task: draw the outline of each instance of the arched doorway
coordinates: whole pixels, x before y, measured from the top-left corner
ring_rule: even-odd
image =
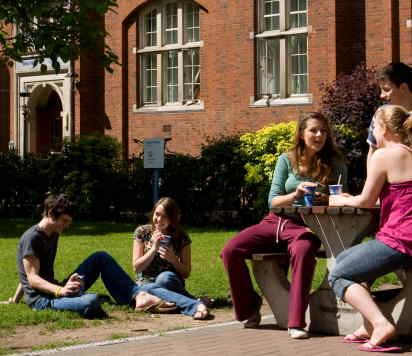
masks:
[[[36,144],[37,148],[37,153],[44,154],[48,153],[51,151],[60,151],[62,146],[62,119],[61,115],[62,109],[62,104],[59,96],[53,89],[50,93],[44,106],[36,106],[37,136]]]
[[[32,114],[32,118],[30,120],[30,151],[40,154],[47,154],[52,151],[61,151],[63,139],[62,108],[62,103],[59,95],[53,87],[49,85],[44,85],[46,86],[37,87],[33,92],[30,99],[30,105]]]

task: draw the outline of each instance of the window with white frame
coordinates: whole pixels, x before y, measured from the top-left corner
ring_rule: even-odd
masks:
[[[308,96],[308,53],[307,0],[258,0],[258,30],[256,35],[257,43],[257,99],[281,99],[293,97]]]
[[[169,1],[153,1],[151,5],[142,10],[139,17],[139,46],[137,50],[140,72],[139,78],[140,100],[140,107],[184,105],[195,105],[200,103],[200,49],[203,44],[200,38],[199,13],[199,7],[191,1]]]

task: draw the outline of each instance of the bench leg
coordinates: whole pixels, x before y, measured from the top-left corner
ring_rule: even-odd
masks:
[[[278,263],[274,260],[262,260],[264,261],[253,260],[252,263],[253,272],[257,283],[272,311],[278,326],[283,328],[287,328],[288,322],[289,287],[289,283],[283,270],[280,268]]]

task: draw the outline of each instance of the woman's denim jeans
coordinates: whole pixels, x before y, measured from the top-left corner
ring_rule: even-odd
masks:
[[[141,291],[145,291],[162,299],[170,302],[174,302],[181,310],[185,315],[193,315],[196,311],[199,303],[195,300],[181,294],[166,289],[152,283],[142,286],[138,286],[113,258],[112,256],[105,252],[101,251],[91,255],[72,273],[77,273],[84,276],[84,291],[88,290],[100,276],[106,288],[117,304],[125,305],[131,303],[136,295]],[[56,310],[68,310],[78,312],[84,315],[88,313],[93,315],[93,311],[101,309],[97,294],[83,294],[83,292],[76,296],[70,297],[54,298],[48,295],[44,295],[37,300],[32,307],[36,310],[40,310],[49,308]]]
[[[343,300],[346,289],[352,284],[357,283],[367,282],[371,284],[376,278],[398,269],[407,267],[412,261],[411,257],[396,250],[386,245],[378,240],[372,240],[356,245],[340,253],[336,259],[336,264],[328,276],[329,283],[338,297]]]
[[[183,314],[192,316],[197,310],[199,303],[194,296],[193,296],[186,291],[184,282],[180,276],[171,271],[164,271],[157,276],[154,282],[141,285],[140,290],[143,290],[164,300],[175,303],[179,308]]]

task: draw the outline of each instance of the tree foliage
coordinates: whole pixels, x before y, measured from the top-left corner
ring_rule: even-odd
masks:
[[[42,71],[46,71],[45,59],[50,58],[54,69],[58,72],[60,68],[58,57],[65,61],[78,58],[81,50],[88,50],[96,55],[107,71],[112,71],[111,65],[118,62],[118,57],[104,41],[108,34],[105,30],[102,19],[106,12],[115,10],[117,4],[116,0],[1,0],[0,5],[0,58],[10,60],[21,61],[25,55],[35,55],[35,61],[34,65],[41,64]],[[101,48],[101,51],[96,51],[96,48]]]
[[[349,171],[349,185],[352,192],[358,192],[362,186],[366,173],[366,159],[368,148],[366,141],[367,135],[367,130],[374,113],[378,107],[382,103],[379,97],[379,87],[376,80],[375,71],[373,68],[368,68],[364,65],[359,65],[351,74],[339,76],[337,79],[329,83],[324,83],[321,87],[323,94],[321,101],[321,109],[336,127],[336,138],[339,145],[348,161]]]

